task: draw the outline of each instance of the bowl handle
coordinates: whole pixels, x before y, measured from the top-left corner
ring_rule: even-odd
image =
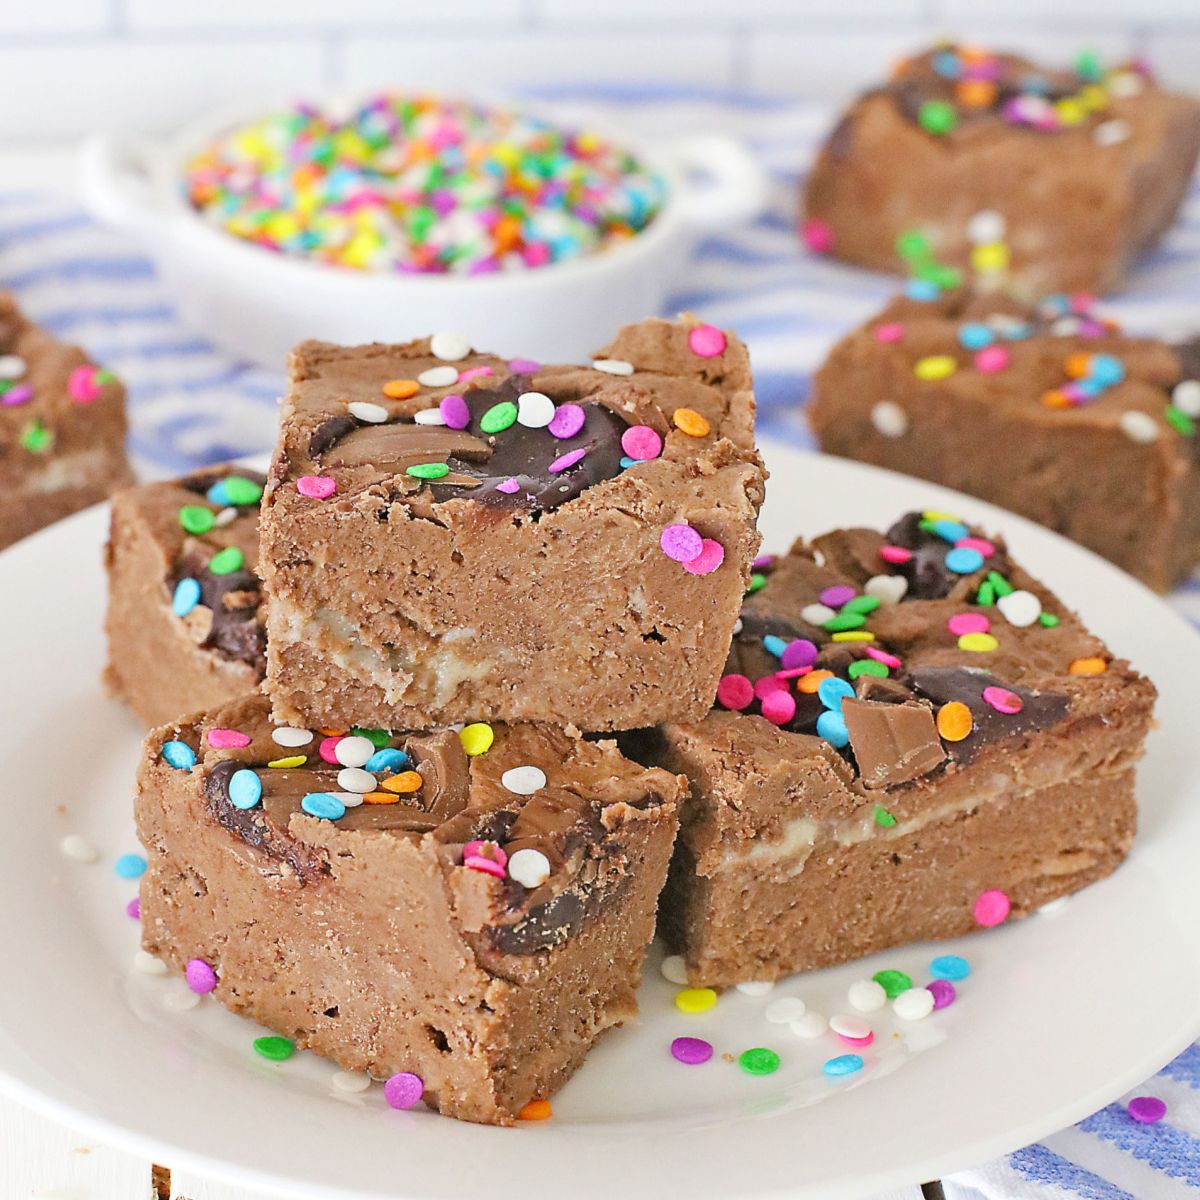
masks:
[[[673,142],[665,149],[684,179],[679,198],[681,213],[686,221],[699,231],[714,231],[755,218],[766,206],[769,183],[764,169],[742,143],[726,134],[691,134]]]
[[[143,235],[166,216],[152,191],[151,173],[152,143],[135,139],[96,135],[85,140],[80,149],[78,162],[80,189],[85,206],[91,215],[101,222],[127,232]]]

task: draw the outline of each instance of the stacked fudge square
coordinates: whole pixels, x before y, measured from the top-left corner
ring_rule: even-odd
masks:
[[[399,346],[299,346],[262,504],[257,562],[239,542],[229,493],[254,481],[220,472],[118,510],[113,539],[140,548],[141,564],[127,575],[131,597],[139,577],[197,627],[176,646],[186,670],[201,670],[194,653],[267,645],[264,690],[174,720],[149,734],[140,768],[136,816],[150,864],[142,886],[143,943],[220,1001],[351,1069],[387,1080],[389,1099],[476,1121],[506,1124],[565,1082],[602,1031],[628,1018],[678,826],[683,780],[624,757],[604,734],[673,719],[701,721],[712,704],[758,543],[756,521],[765,479],[753,441],[754,402],[745,347],[715,327],[684,319],[628,326],[589,366],[556,367],[480,354],[451,334]],[[233,587],[223,581],[231,566],[252,576]]]

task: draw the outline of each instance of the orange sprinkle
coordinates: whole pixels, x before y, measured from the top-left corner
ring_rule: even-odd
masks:
[[[392,399],[405,399],[417,394],[419,387],[418,383],[411,380],[398,379],[389,381],[383,385],[382,391],[384,395]]]
[[[399,802],[399,796],[390,792],[378,791],[368,793],[364,793],[362,798],[364,804],[382,805],[395,804]]]
[[[390,793],[411,793],[420,790],[423,785],[423,778],[418,772],[410,770],[402,772],[381,782],[381,787]]]
[[[689,436],[698,438],[707,436],[711,430],[710,422],[701,414],[690,408],[678,408],[673,415],[673,422],[682,432]]]
[[[346,729],[330,728],[322,728],[317,731],[324,737],[338,737],[343,736],[348,732]]]
[[[982,109],[990,106],[994,103],[997,93],[996,85],[992,82],[987,80],[963,80],[956,86],[956,98],[964,107]]]
[[[1051,389],[1042,394],[1042,403],[1048,407],[1055,408],[1065,408],[1070,407],[1071,402],[1068,398],[1061,390],[1055,389]]]
[[[539,1121],[544,1120],[552,1116],[552,1110],[550,1102],[545,1099],[534,1099],[525,1104],[518,1114],[518,1119],[528,1121]]]
[[[805,694],[815,694],[818,690],[820,684],[824,679],[833,677],[833,672],[824,669],[811,671],[798,679],[797,690]]]
[[[952,742],[962,741],[971,733],[973,726],[973,717],[969,708],[960,701],[950,701],[942,706],[937,713],[936,722],[938,732],[942,739]]]
[[[1074,660],[1068,665],[1068,673],[1075,675],[1096,675],[1104,673],[1107,669],[1107,662],[1101,657],[1086,657]]]
[[[1065,362],[1065,369],[1068,376],[1073,379],[1082,379],[1087,377],[1090,369],[1091,355],[1085,352],[1075,352],[1068,356]]]

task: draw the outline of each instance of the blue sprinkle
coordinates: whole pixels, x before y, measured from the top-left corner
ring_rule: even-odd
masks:
[[[763,645],[766,650],[777,658],[781,658],[786,648],[787,644],[783,638],[775,635],[765,635],[763,638]]]
[[[965,349],[977,350],[991,345],[995,339],[993,331],[986,325],[979,323],[968,323],[961,326],[958,332],[958,340]]]
[[[201,596],[201,588],[199,582],[191,577],[186,577],[179,582],[174,591],[172,604],[173,612],[180,617],[184,617],[199,603]]]
[[[933,532],[947,542],[954,543],[968,536],[969,531],[966,525],[957,521],[941,519],[933,522]]]
[[[1028,323],[1017,323],[1006,327],[1002,331],[1004,337],[1009,340],[1023,340],[1032,336],[1033,332],[1033,326]]]
[[[830,1059],[825,1062],[822,1069],[827,1076],[834,1077],[846,1076],[860,1071],[864,1065],[862,1057],[856,1054],[845,1054]]]
[[[397,771],[408,764],[409,759],[406,753],[394,748],[383,748],[372,754],[365,764],[363,769],[371,773],[378,773],[386,770]]]
[[[253,808],[259,804],[262,796],[262,783],[257,773],[251,769],[243,768],[234,772],[229,782],[229,799],[236,808],[244,810]]]
[[[1068,313],[1070,306],[1069,298],[1064,294],[1060,293],[1045,297],[1038,305],[1039,309],[1049,315],[1062,315]]]
[[[1045,95],[1050,89],[1049,81],[1044,76],[1037,74],[1028,74],[1021,79],[1020,90],[1041,95]]]
[[[836,713],[840,713],[844,699],[853,697],[855,693],[853,686],[843,679],[835,676],[822,680],[818,687],[818,697],[825,708]]]
[[[211,503],[222,506],[228,506],[230,503],[226,489],[226,480],[219,480],[210,487],[206,493],[206,499]]]
[[[944,955],[934,958],[930,964],[930,972],[934,978],[955,981],[962,980],[970,974],[970,965],[966,959],[957,955]]]
[[[938,298],[941,290],[937,284],[929,280],[915,279],[907,282],[904,289],[905,295],[910,299],[918,301],[932,301]]]
[[[961,75],[961,65],[957,54],[952,51],[942,51],[935,55],[932,61],[933,68],[940,77],[951,79],[958,79]]]
[[[816,726],[817,734],[836,748],[841,748],[848,744],[849,738],[848,730],[843,716],[840,711],[827,710],[821,713],[817,719]]]
[[[1075,393],[1082,397],[1094,397],[1104,390],[1105,385],[1094,379],[1083,379],[1074,381],[1069,386],[1074,389]]]
[[[302,809],[307,813],[315,817],[332,820],[336,820],[345,815],[346,810],[345,806],[337,796],[330,793],[309,793],[303,797],[301,804]]]
[[[978,570],[984,565],[984,558],[981,552],[971,547],[956,547],[948,552],[945,559],[947,569],[957,574],[968,575]]]
[[[130,880],[139,878],[147,870],[147,861],[144,856],[138,854],[130,853],[119,856],[114,865],[114,870],[119,877]]]
[[[196,755],[190,746],[178,739],[165,742],[162,749],[162,757],[171,767],[181,770],[189,770],[196,764]]]
[[[1105,354],[1094,354],[1091,359],[1089,365],[1088,378],[1103,387],[1111,386],[1121,382],[1125,377],[1125,369],[1123,363],[1113,355]]]
[[[627,469],[636,464],[638,460],[636,460],[628,456],[622,456],[619,464],[622,469]]]

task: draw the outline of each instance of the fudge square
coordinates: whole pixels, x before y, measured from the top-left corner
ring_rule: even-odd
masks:
[[[256,573],[258,542],[258,511],[265,480],[261,474],[230,466],[216,466],[173,481],[152,483],[120,491],[113,497],[110,536],[106,551],[109,593],[106,627],[109,657],[104,677],[111,693],[127,702],[144,725],[159,725],[182,715],[209,709],[259,688],[265,671],[265,632],[260,583]]]
[[[896,273],[906,262],[936,270],[935,258],[954,267],[1005,275],[1028,300],[1055,291],[1110,291],[1174,220],[1200,150],[1200,101],[1160,89],[1142,64],[1105,71],[1092,54],[1081,54],[1073,70],[1047,70],[1019,57],[966,46],[942,45],[901,64],[890,81],[856,100],[831,132],[806,183],[804,233],[810,247],[854,263]]]
[[[266,698],[256,695],[151,732],[141,761],[135,810],[149,865],[140,890],[144,948],[185,973],[190,985],[349,1069],[388,1080],[413,1104],[419,1096],[444,1114],[478,1122],[510,1124],[531,1099],[548,1097],[573,1073],[601,1032],[636,1015],[635,991],[676,831],[682,780],[624,759],[611,742],[591,742],[546,725],[487,725],[395,736],[376,730],[336,737],[271,723]]]
[[[1113,322],[1094,316],[1085,297],[1051,296],[1030,309],[998,295],[955,289],[927,301],[903,296],[836,346],[816,376],[808,417],[823,451],[891,468],[979,496],[1050,527],[1093,550],[1161,592],[1189,574],[1200,560],[1200,444],[1195,427],[1200,414],[1200,338],[1175,344],[1123,335]]]
[[[0,291],[0,453],[5,465],[6,481],[0,500],[0,549],[76,511],[102,501],[112,490],[132,483],[124,447],[126,428],[124,387],[108,372],[94,365],[80,348],[63,344],[23,316],[11,295]]]
[[[1053,594],[1011,561],[1002,540],[985,538],[946,513],[908,513],[883,535],[868,529],[836,530],[763,567],[746,603],[714,711],[698,724],[670,724],[637,737],[634,754],[690,778],[691,787],[661,909],[660,929],[696,984],[733,985],[833,965],[907,942],[951,937],[1029,913],[1110,873],[1127,854],[1135,832],[1134,770],[1151,718],[1154,686],[1106,649]]]
[[[739,340],[687,318],[628,325],[590,365],[549,367],[470,352],[465,340],[448,333],[405,345],[344,348],[310,341],[297,348],[262,513],[262,569],[267,597],[268,691],[277,718],[313,726],[411,728],[476,719],[543,720],[599,731],[646,725],[670,718],[699,719],[712,701],[758,540],[755,524],[765,478],[753,442],[754,403],[748,355]]]

